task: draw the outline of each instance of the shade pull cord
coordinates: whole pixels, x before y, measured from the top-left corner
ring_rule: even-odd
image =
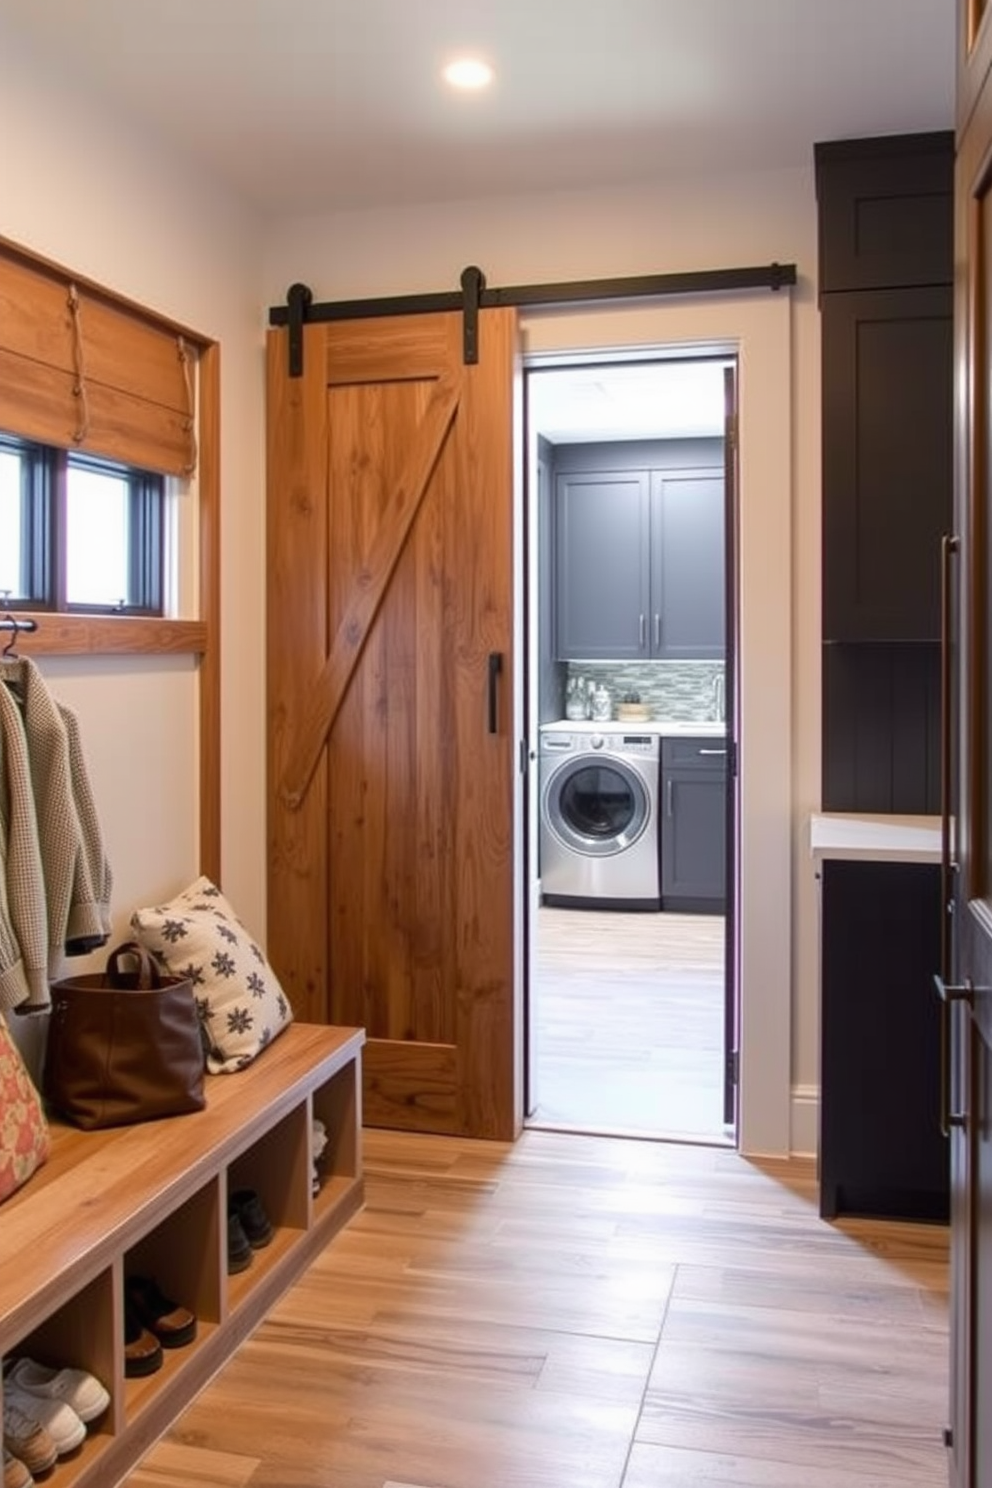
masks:
[[[72,394],[77,401],[77,417],[73,440],[78,446],[87,438],[90,420],[87,393],[84,351],[81,324],[79,295],[75,283],[70,283],[68,289],[68,306],[72,326],[74,374]]]
[[[182,370],[186,395],[187,414],[183,427],[188,439],[189,455],[187,463],[183,468],[186,475],[190,476],[196,471],[198,460],[198,450],[195,425],[194,395],[189,353],[183,335],[178,335],[177,340],[178,355]]]

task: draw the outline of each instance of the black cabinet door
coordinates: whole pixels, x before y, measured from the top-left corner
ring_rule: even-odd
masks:
[[[823,479],[823,637],[829,641],[884,641],[935,640],[939,638],[940,538],[949,529],[952,505],[952,296],[949,286],[826,295],[822,303]]]
[[[555,519],[555,568],[557,656],[563,660],[613,660],[645,658],[648,654],[650,501],[647,471],[562,473],[556,476]]]
[[[936,864],[825,861],[821,867],[821,1030],[819,1169],[822,1213],[828,1217],[843,1213],[945,1221],[949,1211],[949,1152],[940,1130],[941,1034],[933,977],[940,964],[940,868]]]
[[[725,481],[722,469],[674,472],[651,472],[651,655],[660,659],[722,659],[725,654]]]
[[[722,913],[725,907],[726,861],[726,790],[725,745],[718,739],[665,739],[662,744],[662,798],[661,853],[662,909],[690,912]]]
[[[816,184],[819,212],[819,285],[821,293],[872,288],[951,283],[953,267],[952,239],[954,148],[953,131],[828,142],[815,145]]]

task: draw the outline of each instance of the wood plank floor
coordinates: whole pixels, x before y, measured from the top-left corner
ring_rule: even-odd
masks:
[[[733,1137],[723,1125],[723,1049],[724,921],[721,916],[541,908],[536,918],[536,957],[531,987],[537,1055],[537,1101],[529,1120],[535,1125],[605,1133],[631,1133],[725,1142]]]
[[[754,1165],[728,1149],[530,1131],[512,1146],[375,1131],[366,1134],[367,1204],[129,1478],[133,1488],[590,1488],[938,1488],[947,1480],[941,1437],[947,1399],[947,1235],[938,1227],[818,1219],[814,1176],[808,1163]]]

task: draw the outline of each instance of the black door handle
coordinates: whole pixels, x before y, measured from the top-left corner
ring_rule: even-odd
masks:
[[[488,732],[492,735],[498,734],[498,680],[502,670],[502,652],[490,652],[488,658]]]

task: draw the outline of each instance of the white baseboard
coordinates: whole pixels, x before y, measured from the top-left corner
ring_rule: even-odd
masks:
[[[790,1153],[797,1156],[815,1156],[818,1149],[819,1107],[819,1087],[815,1085],[794,1085],[791,1092],[790,1113]]]

